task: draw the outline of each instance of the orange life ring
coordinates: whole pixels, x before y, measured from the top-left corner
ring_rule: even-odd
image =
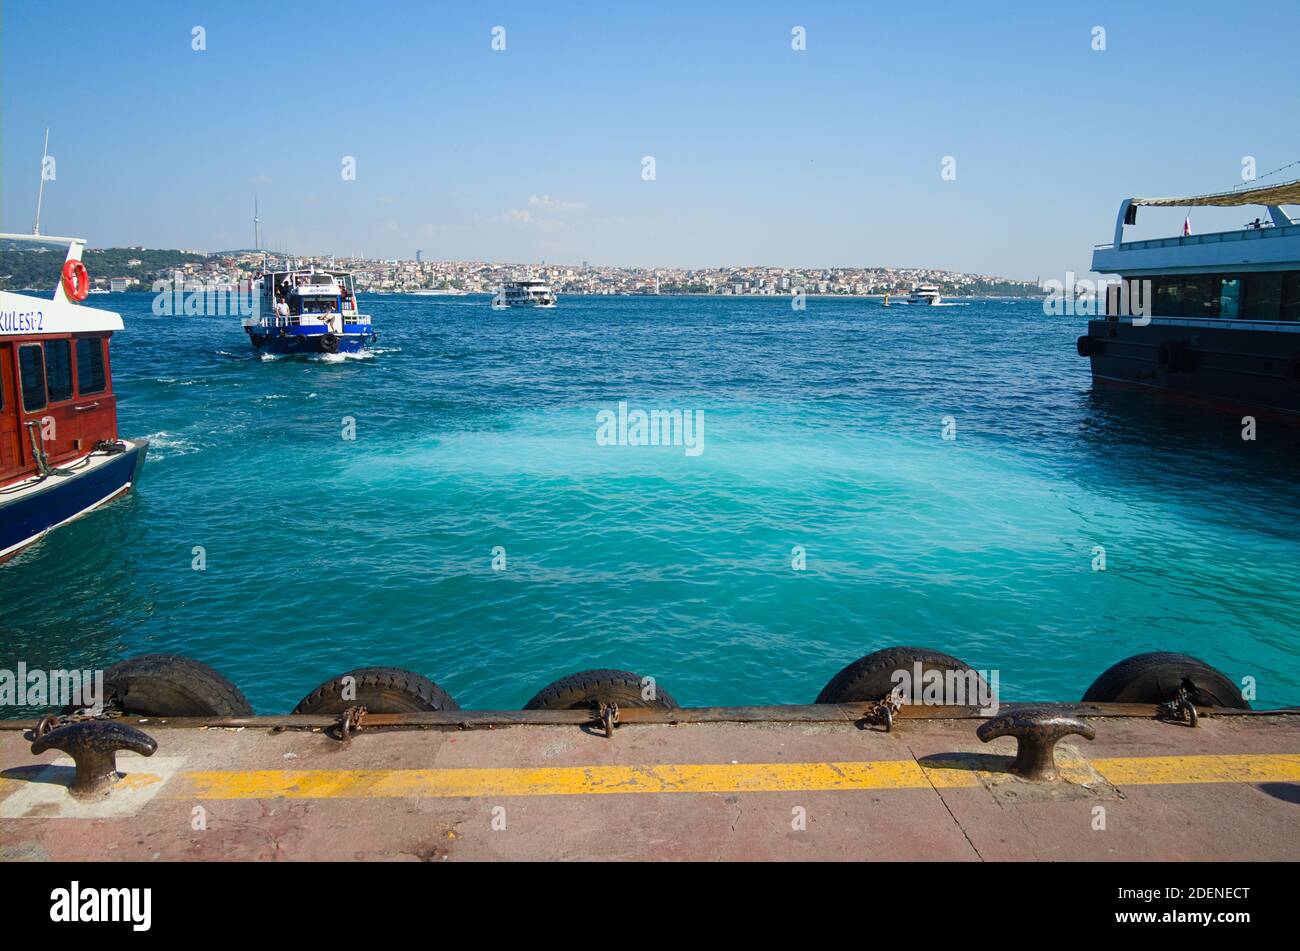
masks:
[[[84,263],[79,260],[69,260],[64,263],[62,270],[62,283],[66,296],[72,300],[78,302],[84,301],[88,294],[90,282],[89,275]]]

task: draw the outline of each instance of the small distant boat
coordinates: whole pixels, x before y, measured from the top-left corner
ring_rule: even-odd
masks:
[[[914,287],[908,300],[908,304],[930,306],[939,304],[941,300],[940,290],[936,285],[928,284],[923,284]]]
[[[556,306],[557,296],[547,282],[539,279],[526,279],[507,283],[493,298],[493,306],[498,308],[505,307],[521,307],[552,308]]]
[[[88,293],[93,295],[100,294],[108,294],[111,292],[107,289],[101,288],[91,288]]]
[[[377,340],[370,316],[359,314],[352,275],[343,271],[320,270],[312,268],[264,272],[259,276],[258,312],[242,323],[255,349],[280,355],[358,353]]]

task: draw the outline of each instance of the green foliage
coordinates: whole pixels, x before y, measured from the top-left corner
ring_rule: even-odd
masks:
[[[133,248],[111,248],[107,249],[86,249],[82,257],[94,284],[106,284],[111,277],[134,277],[145,290],[156,277],[182,265],[207,260],[205,255],[183,251]],[[0,244],[0,289],[11,290],[31,289],[44,294],[51,293],[59,280],[66,253],[65,246],[3,240]]]

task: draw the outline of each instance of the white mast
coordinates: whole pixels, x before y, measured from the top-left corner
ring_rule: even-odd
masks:
[[[254,249],[255,251],[260,250],[260,245],[259,226],[260,220],[258,212],[258,201],[255,193],[255,203],[254,224],[255,240]]]
[[[41,208],[43,200],[43,192],[45,177],[45,167],[48,156],[48,142],[49,128],[45,129],[45,140],[41,170],[40,184],[38,194],[38,201],[32,235],[39,235],[40,220]]]

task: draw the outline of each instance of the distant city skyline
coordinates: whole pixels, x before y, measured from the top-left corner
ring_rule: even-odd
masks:
[[[1300,64],[1265,45],[1300,23],[1295,4],[1097,3],[1061,10],[1023,2],[987,11],[967,3],[917,3],[904,8],[756,3],[713,8],[673,3],[623,9],[502,4],[490,9],[324,2],[310,4],[11,2],[0,25],[0,228],[31,230],[46,126],[56,172],[44,191],[43,231],[84,236],[95,246],[232,250],[252,245],[255,195],[264,246],[300,253],[453,261],[552,262],[688,269],[735,266],[932,268],[1029,280],[1087,273],[1092,246],[1109,240],[1120,199],[1135,194],[1196,194],[1238,186],[1247,158],[1261,174],[1300,158],[1300,131],[1284,120],[1300,108]],[[1220,230],[1244,224],[1246,209],[1193,209],[1194,230]],[[1185,210],[1144,210],[1137,234],[1178,233]],[[1255,63],[1266,76],[1266,94],[1221,68]]]

